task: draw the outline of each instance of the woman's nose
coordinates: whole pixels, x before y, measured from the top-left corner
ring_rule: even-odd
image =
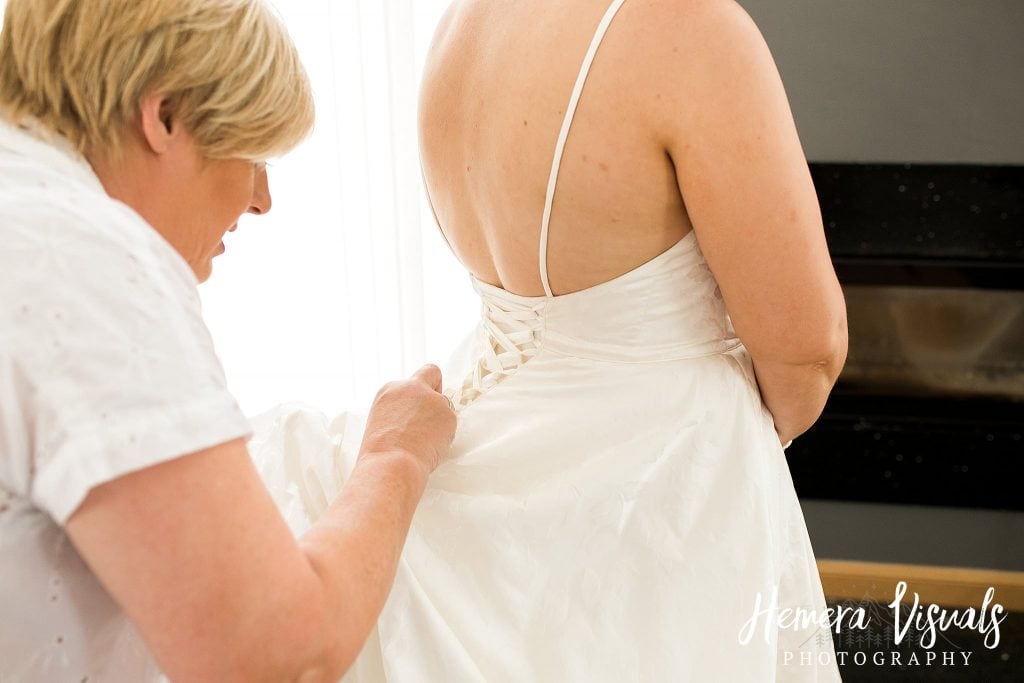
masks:
[[[269,183],[266,168],[264,167],[257,172],[254,185],[254,189],[252,198],[248,213],[259,215],[269,212],[272,206],[272,200],[269,188]]]

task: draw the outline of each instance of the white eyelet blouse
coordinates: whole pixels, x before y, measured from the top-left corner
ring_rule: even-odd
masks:
[[[45,141],[36,133],[0,120],[0,682],[158,681],[161,673],[131,623],[77,554],[62,528],[91,488],[124,474],[251,433],[250,426],[226,388],[222,368],[201,315],[195,276],[177,252],[133,210],[108,196],[89,165],[61,139]]]

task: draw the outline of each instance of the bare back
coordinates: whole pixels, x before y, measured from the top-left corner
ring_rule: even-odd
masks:
[[[736,0],[516,0],[456,0],[439,26],[425,72],[420,109],[421,148],[426,184],[441,230],[459,259],[477,279],[523,296],[559,295],[582,290],[615,278],[656,257],[693,231],[721,292],[738,336],[757,361],[800,365],[834,357],[846,340],[845,302],[828,251],[817,197],[779,72],[759,28]],[[595,54],[566,141],[551,208],[546,257],[539,255],[548,184],[559,134],[582,65],[602,19],[614,15]],[[546,264],[550,291],[545,291],[540,263]]]
[[[462,0],[453,4],[439,28],[426,70],[421,103],[422,152],[427,185],[442,231],[458,258],[479,279],[523,295],[543,295],[538,262],[538,247],[547,186],[557,139],[575,81],[598,24],[609,7],[608,0],[574,0],[554,3],[538,0],[513,3]],[[636,27],[628,1],[613,21],[596,54],[564,149],[551,216],[547,260],[551,287],[555,294],[572,292],[612,279],[664,251],[691,230],[669,156],[634,97],[632,44]]]

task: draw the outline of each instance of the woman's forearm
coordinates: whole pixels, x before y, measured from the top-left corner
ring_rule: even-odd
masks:
[[[425,487],[428,473],[414,457],[400,451],[381,453],[362,453],[352,475],[335,501],[299,542],[323,585],[328,669],[334,671],[347,669],[357,656],[383,606],[395,576],[398,560],[416,508]]]
[[[798,436],[811,427],[821,414],[829,394],[837,379],[845,361],[846,353],[845,349],[830,357],[814,363],[796,364],[752,359],[757,381],[763,400],[773,417],[780,442],[785,443]]]

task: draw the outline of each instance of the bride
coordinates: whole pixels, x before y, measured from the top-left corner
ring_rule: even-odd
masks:
[[[825,614],[825,600],[782,446],[815,422],[846,358],[845,305],[826,247],[816,196],[779,75],[762,36],[749,16],[732,0],[521,0],[515,3],[456,0],[438,28],[426,70],[420,110],[423,171],[439,226],[481,300],[480,324],[445,367],[445,388],[460,414],[451,459],[435,471],[412,526],[388,602],[348,681],[838,681],[829,625],[820,619],[793,623],[788,613]],[[346,414],[332,421],[297,409],[263,416],[251,450],[296,532],[311,524],[343,481],[359,444],[360,417]]]

